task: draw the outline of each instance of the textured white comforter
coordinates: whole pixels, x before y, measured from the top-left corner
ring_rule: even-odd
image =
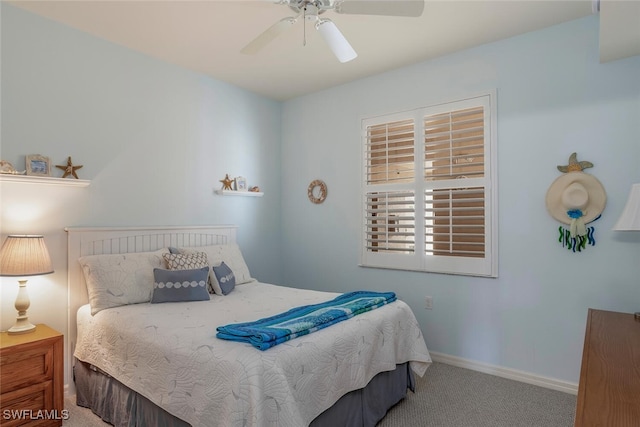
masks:
[[[227,296],[212,295],[211,301],[155,304],[137,304],[106,309],[91,317],[89,305],[83,306],[78,313],[78,336],[74,354],[78,359],[95,365],[164,409],[194,426],[259,426],[298,427],[306,425],[348,392],[363,387],[379,372],[392,370],[400,363],[409,362],[414,372],[422,377],[431,360],[415,316],[406,303],[399,301],[357,316],[317,332],[278,345],[266,351],[260,351],[247,344],[221,340],[215,337],[217,325],[250,321],[279,313],[295,306],[311,304],[330,300],[339,294],[290,288],[255,282],[238,286]]]

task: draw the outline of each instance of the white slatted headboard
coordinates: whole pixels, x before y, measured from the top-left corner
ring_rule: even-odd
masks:
[[[221,244],[235,243],[237,226],[229,225],[220,226],[166,227],[164,226],[148,227],[69,227],[65,229],[68,235],[68,328],[67,345],[65,357],[65,382],[69,394],[75,394],[72,369],[77,330],[76,318],[77,310],[83,305],[88,303],[88,296],[83,272],[77,259],[83,256],[105,254],[119,254],[152,251],[171,246],[203,246]]]

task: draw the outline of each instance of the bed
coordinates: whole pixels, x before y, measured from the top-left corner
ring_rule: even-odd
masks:
[[[423,375],[432,361],[416,320],[408,305],[399,300],[310,334],[287,341],[262,352],[250,345],[216,338],[216,327],[230,323],[251,321],[277,314],[296,306],[320,303],[333,299],[339,294],[284,287],[260,282],[251,277],[237,244],[235,226],[202,226],[194,227],[94,228],[68,228],[69,332],[65,374],[70,393],[75,393],[79,405],[89,407],[105,420],[115,425],[220,426],[374,426],[414,385],[414,375]],[[226,262],[239,281],[228,294],[217,294],[218,286],[206,300],[166,302],[155,304],[144,301],[129,303],[120,291],[109,290],[107,303],[95,297],[96,279],[89,272],[107,266],[105,277],[129,284],[128,280],[144,282],[149,267],[140,260],[177,250],[207,252],[211,263]],[[108,267],[119,258],[134,259],[145,272],[137,279],[130,279],[121,271],[111,272]]]

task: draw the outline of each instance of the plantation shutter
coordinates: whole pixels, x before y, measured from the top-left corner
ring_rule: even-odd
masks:
[[[425,250],[428,255],[441,256],[485,257],[485,231],[484,188],[480,179],[484,177],[484,107],[475,107],[467,109],[426,116],[424,122],[425,160],[424,176],[426,181],[425,200]]]
[[[366,140],[366,182],[369,189],[366,194],[366,251],[396,253],[413,253],[415,249],[415,192],[414,188],[415,176],[415,128],[413,119],[406,119],[367,127]]]
[[[497,237],[493,214],[497,201],[495,196],[495,143],[493,118],[495,114],[490,95],[363,120],[364,159],[363,202],[363,245],[360,259],[363,266],[490,276],[497,275],[496,249]]]

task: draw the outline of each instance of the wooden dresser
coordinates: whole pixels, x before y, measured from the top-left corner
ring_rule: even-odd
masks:
[[[610,427],[640,426],[640,322],[631,314],[589,309],[585,337],[577,402],[575,427],[595,426]]]
[[[63,410],[64,401],[63,368],[63,335],[43,324],[37,324],[35,332],[17,335],[10,335],[6,332],[0,333],[0,426],[61,426],[66,414]]]

